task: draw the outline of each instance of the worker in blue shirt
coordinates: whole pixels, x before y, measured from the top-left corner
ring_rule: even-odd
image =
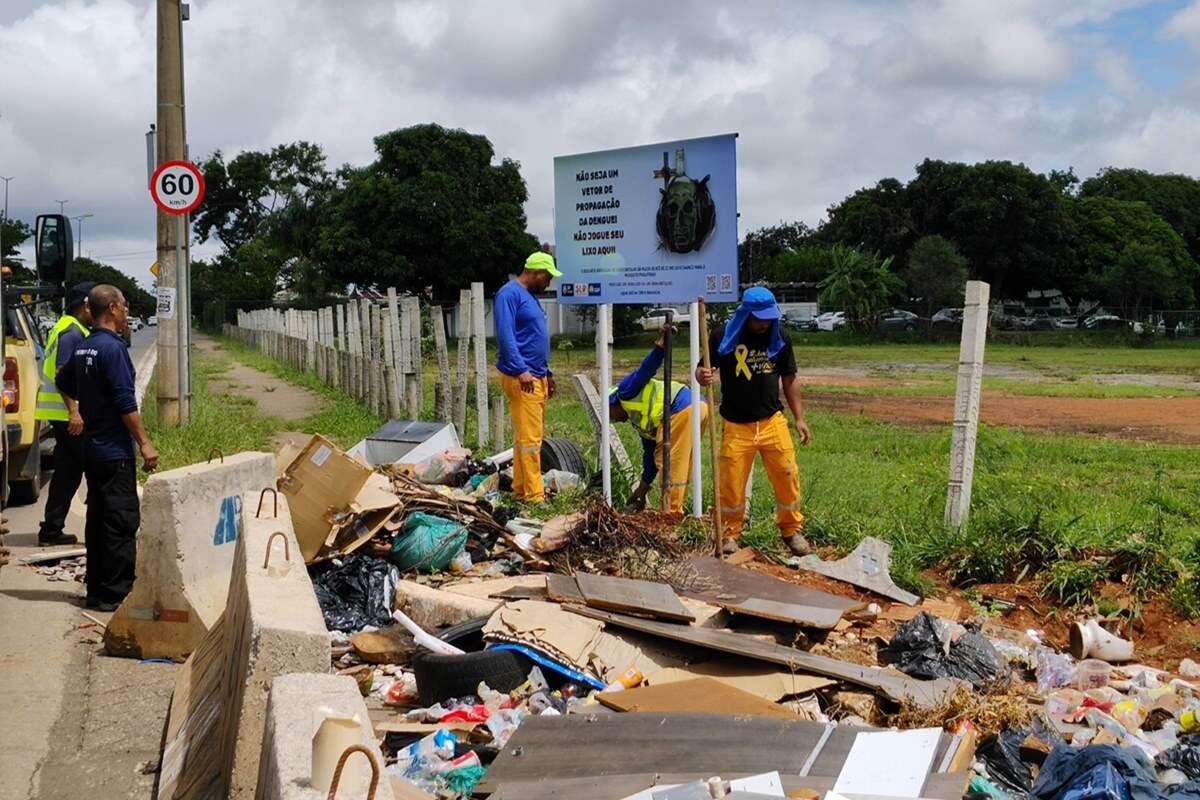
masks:
[[[663,365],[666,328],[664,324],[652,348],[638,368],[609,391],[609,419],[618,422],[629,421],[640,436],[643,448],[643,463],[641,479],[629,501],[634,509],[644,508],[645,500],[662,465],[664,447],[662,426],[667,397],[663,381],[655,377]],[[681,513],[692,466],[692,394],[688,386],[672,380],[670,393],[671,447],[668,504],[670,512]],[[708,422],[708,408],[706,403],[700,401],[701,428]]]
[[[148,473],[158,466],[158,455],[142,423],[135,398],[135,373],[122,333],[128,326],[128,305],[121,291],[112,285],[99,284],[90,291],[88,301],[93,320],[93,331],[76,350],[72,367],[59,372],[56,384],[63,395],[76,401],[83,421],[85,475],[88,487],[85,538],[87,553],[86,606],[104,611],[115,611],[132,587],[136,560],[136,535],[140,522],[140,507],[137,493],[135,440]]]
[[[522,272],[498,291],[494,299],[494,318],[498,350],[497,367],[502,388],[509,400],[514,431],[513,466],[513,493],[516,499],[537,504],[544,499],[540,454],[544,432],[545,403],[558,392],[549,365],[550,341],[544,313],[536,295],[547,290],[552,278],[561,276],[552,256],[543,252],[535,252],[527,258]]]

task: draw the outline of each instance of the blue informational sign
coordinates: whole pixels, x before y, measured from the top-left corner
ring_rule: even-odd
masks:
[[[566,304],[682,304],[701,297],[710,302],[736,302],[738,296],[737,257],[736,134],[716,136],[555,158],[555,230],[557,267],[565,274],[558,281],[559,301]]]
[[[241,514],[241,496],[235,495],[222,499],[218,520],[215,527],[213,541],[214,545],[230,544],[236,541],[240,530]]]

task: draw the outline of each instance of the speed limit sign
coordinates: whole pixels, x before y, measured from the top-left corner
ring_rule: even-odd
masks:
[[[197,208],[202,200],[205,190],[204,178],[198,167],[194,163],[178,160],[163,162],[154,173],[151,180],[150,189],[152,197],[159,209],[166,213],[176,215],[188,214]]]

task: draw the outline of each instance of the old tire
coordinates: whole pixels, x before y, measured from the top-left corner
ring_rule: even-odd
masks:
[[[570,440],[562,438],[551,437],[543,440],[540,456],[541,469],[543,473],[553,469],[561,470],[583,476],[587,474],[587,467],[582,453],[578,446]]]
[[[486,650],[455,655],[441,655],[422,650],[414,655],[412,665],[421,704],[427,707],[451,698],[477,694],[479,682],[486,683],[489,688],[501,692],[507,692],[517,688],[527,680],[532,663],[524,656],[516,652],[504,650]]]

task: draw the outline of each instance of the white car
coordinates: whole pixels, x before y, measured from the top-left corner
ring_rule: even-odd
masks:
[[[147,326],[152,327],[157,327],[157,317],[152,315],[152,316],[148,317],[147,322]]]
[[[131,332],[135,333],[143,329],[145,326],[142,320],[137,317],[129,317],[128,322]]]
[[[832,331],[845,325],[845,314],[840,310],[835,312],[826,312],[820,315],[816,319],[817,331]]]
[[[673,313],[672,322],[676,325],[690,325],[690,316],[687,310],[681,311],[676,308],[657,307],[649,310],[637,321],[643,331],[658,331],[666,321],[666,312],[670,309]]]

